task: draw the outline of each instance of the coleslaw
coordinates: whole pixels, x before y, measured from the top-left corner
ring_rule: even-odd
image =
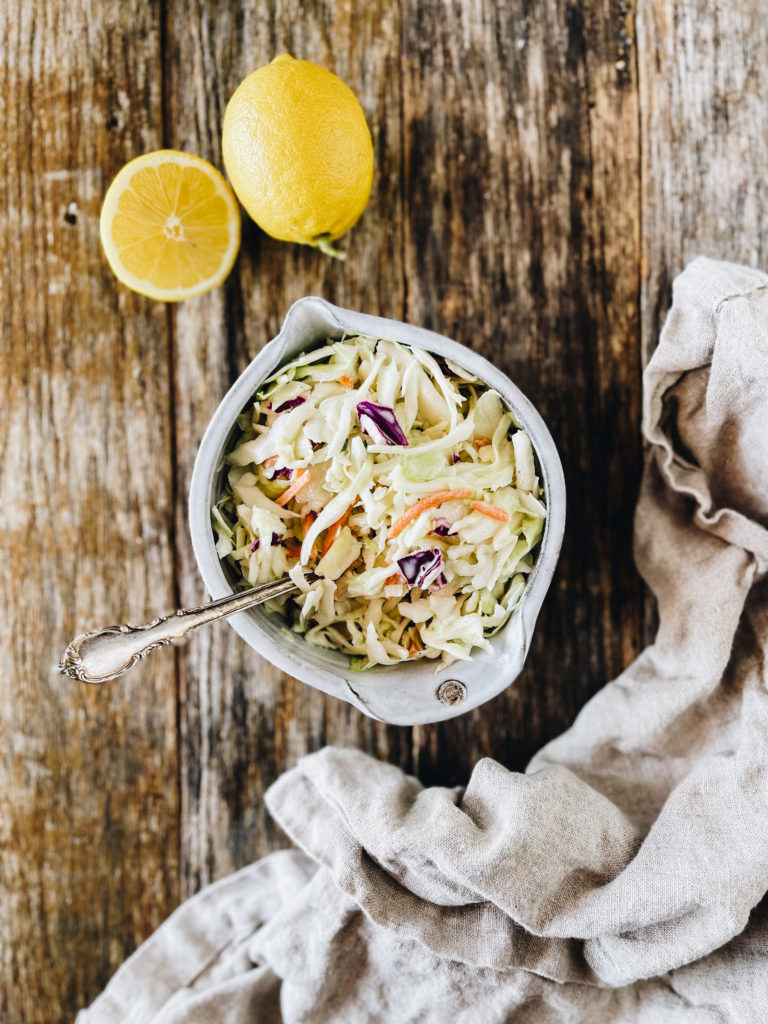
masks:
[[[235,569],[240,587],[250,587],[290,574],[299,591],[269,603],[267,608],[284,616],[288,628],[314,644],[346,653],[354,670],[418,659],[471,660],[473,649],[491,649],[490,637],[503,626],[520,601],[533,568],[547,512],[530,439],[496,392],[454,363],[420,349],[366,336],[344,336],[306,352],[282,367],[256,392],[253,405],[238,418],[239,437],[227,457],[223,489],[211,513],[218,555]],[[310,585],[303,576],[311,569],[321,577]]]

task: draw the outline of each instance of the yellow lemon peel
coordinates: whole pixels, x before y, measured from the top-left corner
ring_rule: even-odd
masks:
[[[282,54],[244,79],[230,100],[224,116],[222,146],[225,169],[236,194],[251,217],[267,234],[281,240],[312,245],[333,256],[344,257],[331,243],[346,233],[362,214],[370,196],[373,174],[373,145],[364,114],[355,94],[334,74],[310,62]]]

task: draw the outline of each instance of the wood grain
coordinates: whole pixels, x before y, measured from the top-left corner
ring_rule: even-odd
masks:
[[[765,268],[768,257],[768,18],[762,0],[740,0],[713,4],[703,0],[647,0],[641,7],[637,24],[639,47],[639,89],[642,141],[642,340],[646,359],[652,352],[671,299],[672,280],[694,256],[701,254]]]
[[[711,5],[704,0],[643,0],[637,18],[639,107],[640,111],[642,244],[640,275],[641,339],[644,364],[652,356],[671,299],[673,278],[698,254],[764,268],[768,260],[768,130],[768,20],[761,0],[736,0],[732,3]],[[645,635],[649,641],[656,624],[655,608],[648,602]]]
[[[172,513],[166,312],[117,287],[99,250],[98,222],[101,199],[110,178],[129,157],[160,144],[160,27],[151,6],[123,2],[37,5],[21,2],[5,4],[0,11],[3,166],[0,176],[4,268],[1,421],[2,472],[0,609],[3,622],[0,785],[0,1020],[13,1024],[50,1024],[71,1019],[75,1008],[89,1000],[131,950],[159,924],[178,900],[178,810],[175,673],[173,659],[158,660],[110,688],[83,688],[58,676],[58,657],[77,630],[108,623],[115,615],[144,622],[155,607],[174,603],[170,526]]]
[[[632,6],[622,3],[576,5],[549,0],[540,4],[512,3],[407,8],[404,30],[404,137],[407,318],[444,332],[483,353],[522,387],[550,426],[564,464],[569,501],[565,540],[557,575],[542,612],[527,667],[515,686],[469,716],[416,731],[416,762],[422,779],[461,782],[484,753],[518,769],[542,743],[564,729],[590,694],[619,672],[636,654],[643,613],[642,590],[631,560],[631,519],[640,470],[639,405],[640,394],[637,289],[639,246],[639,147]]]
[[[192,0],[169,7],[166,34],[167,121],[171,145],[201,154],[220,166],[221,123],[227,101],[243,77],[284,50],[327,67],[339,74],[358,95],[372,130],[376,159],[373,194],[363,218],[342,242],[348,258],[342,264],[305,247],[289,246],[266,237],[246,218],[242,251],[235,271],[224,290],[173,310],[174,402],[177,494],[177,544],[182,602],[193,603],[204,595],[190,547],[184,505],[196,450],[206,424],[227,387],[278,329],[292,301],[316,293],[345,306],[401,319],[404,301],[401,249],[399,30],[397,11],[386,4],[321,4],[309,11],[300,3],[221,5]],[[286,842],[264,811],[263,794],[274,779],[304,754],[329,742],[360,747],[410,766],[409,730],[388,729],[284,675],[250,651],[226,625],[194,638],[181,653],[181,704],[182,885],[187,893]],[[199,84],[192,93],[182,85],[182,76]]]
[[[463,782],[481,755],[521,768],[535,749],[565,728],[590,694],[630,662],[648,634],[653,618],[631,560],[631,520],[640,471],[640,373],[668,306],[672,276],[697,252],[765,265],[768,186],[768,25],[757,0],[712,5],[704,0],[431,0],[392,6],[381,0],[232,0],[165,0],[164,4],[10,1],[0,9],[0,87],[4,164],[0,177],[5,290],[2,296],[2,532],[3,691],[0,706],[0,1020],[14,1024],[57,1024],[93,998],[119,964],[186,894],[286,842],[265,813],[262,794],[275,778],[304,754],[329,743],[357,746],[437,784]],[[73,632],[115,619],[145,620],[152,613],[205,598],[189,545],[185,505],[193,459],[207,421],[227,387],[275,332],[293,300],[316,293],[338,304],[435,328],[480,351],[516,380],[549,422],[564,461],[570,502],[564,552],[534,639],[528,667],[514,687],[477,711],[443,725],[406,729],[383,726],[279,673],[249,650],[226,624],[215,625],[177,652],[161,651],[123,683],[92,690],[64,682],[54,666]],[[225,288],[176,308],[145,301],[115,284],[98,249],[98,211],[109,178],[128,158],[165,144],[199,154],[220,166],[220,127],[227,100],[244,75],[286,50],[336,70],[361,99],[374,137],[376,172],[370,206],[345,240],[346,263],[269,239],[245,218],[241,257]]]

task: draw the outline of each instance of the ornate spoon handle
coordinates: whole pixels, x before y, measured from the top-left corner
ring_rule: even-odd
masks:
[[[220,599],[199,608],[180,610],[141,626],[124,625],[108,627],[80,635],[70,643],[60,662],[60,669],[63,674],[83,682],[100,684],[121,676],[153,649],[181,640],[192,630],[211,621],[223,618],[297,589],[291,578],[283,579]],[[305,576],[307,583],[313,583],[317,577],[313,572]]]

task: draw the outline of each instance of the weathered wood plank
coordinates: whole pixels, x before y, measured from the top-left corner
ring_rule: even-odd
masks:
[[[204,597],[189,543],[183,504],[199,439],[216,405],[231,381],[279,328],[290,303],[307,294],[319,294],[344,306],[401,318],[404,300],[401,248],[399,41],[398,11],[385,4],[322,4],[310,9],[298,3],[241,2],[222,6],[205,0],[190,0],[168,7],[166,54],[168,142],[221,164],[220,143],[221,120],[228,98],[245,75],[285,50],[336,71],[358,95],[372,130],[376,155],[374,190],[366,213],[342,243],[348,259],[342,264],[311,250],[271,240],[245,218],[241,258],[225,289],[174,310],[175,394],[178,510],[177,529],[181,595],[186,604]],[[385,728],[278,672],[248,649],[226,625],[194,638],[181,653],[182,813],[183,884],[186,892],[286,842],[265,813],[262,797],[269,783],[304,754],[329,742],[359,746],[408,765],[411,760],[407,732]]]
[[[757,0],[740,0],[714,4],[701,0],[640,0],[637,20],[640,112],[642,143],[642,335],[645,358],[651,355],[670,302],[672,281],[692,257],[701,254],[764,268],[768,259],[768,135],[765,116],[768,109],[768,22],[765,5]]]
[[[220,87],[215,96],[200,94],[195,109],[180,102],[168,122],[179,127],[175,144],[191,146],[218,161],[219,125],[226,99],[243,74],[285,48],[335,68],[358,91],[374,127],[386,125],[386,136],[374,140],[386,168],[368,211],[350,238],[350,259],[344,269],[246,230],[239,271],[225,298],[210,298],[179,310],[176,337],[185,344],[177,384],[177,446],[180,462],[179,492],[185,491],[197,438],[226,383],[276,330],[290,301],[313,290],[352,307],[399,316],[437,327],[473,345],[507,368],[538,401],[563,447],[572,489],[604,495],[604,505],[583,501],[576,506],[558,589],[545,612],[529,670],[514,690],[473,715],[444,726],[411,731],[378,728],[261,664],[231,633],[221,630],[184,653],[184,874],[190,888],[281,841],[264,815],[260,794],[278,772],[324,742],[351,742],[443,782],[465,778],[476,758],[487,752],[519,766],[541,742],[564,728],[587,695],[632,658],[642,625],[642,596],[629,554],[631,510],[640,463],[637,316],[638,243],[637,118],[630,23],[625,6],[583,21],[570,9],[551,7],[540,13],[422,9],[406,15],[401,56],[404,148],[397,150],[399,104],[390,77],[378,108],[367,99],[365,87],[342,62],[348,35],[334,36],[333,52],[314,42],[315,23],[285,5],[259,19],[245,12],[217,22],[216,46],[184,27],[197,24],[200,8],[174,9],[170,67],[196,67]],[[194,566],[181,544],[185,601],[200,594]],[[390,278],[382,280],[380,255],[372,277],[356,273],[387,246]],[[405,225],[403,282],[398,286],[399,239],[386,226]],[[232,57],[235,24],[254,51]],[[397,217],[398,164],[402,159],[405,213]],[[202,398],[216,366],[216,395],[206,394],[207,409],[186,395]],[[615,442],[606,468],[600,462],[608,438]],[[203,342],[190,359],[190,339]]]
[[[0,8],[0,102],[3,120],[0,196],[3,268],[0,430],[0,561],[1,672],[4,682],[0,704],[0,1017],[10,1024],[51,1024],[72,1019],[75,1009],[92,999],[126,955],[161,922],[178,898],[178,818],[175,715],[176,691],[173,658],[135,671],[129,681],[100,689],[63,681],[56,671],[58,656],[77,630],[128,618],[140,621],[175,598],[170,533],[172,514],[168,404],[168,344],[165,310],[117,287],[99,250],[98,220],[101,198],[109,179],[128,158],[160,144],[160,33],[154,6],[138,3],[31,4],[20,0]]]
[[[632,3],[575,4],[549,0],[543,3],[406,5],[403,38],[405,253],[408,319],[445,332],[483,353],[521,386],[549,423],[564,464],[569,500],[565,543],[555,582],[543,610],[526,670],[513,688],[470,716],[416,731],[416,762],[423,779],[463,781],[479,755],[488,754],[519,768],[539,745],[565,728],[585,699],[631,660],[637,649],[642,620],[642,588],[631,561],[631,519],[640,468],[638,307],[639,239],[639,155]]]
[[[264,813],[262,792],[279,773],[324,743],[352,744],[443,784],[461,781],[484,753],[519,767],[539,744],[565,727],[589,694],[631,660],[643,635],[643,595],[630,558],[631,513],[639,472],[639,367],[655,343],[675,273],[697,252],[765,264],[768,148],[763,126],[768,90],[768,24],[755,0],[713,6],[701,0],[559,0],[399,5],[324,2],[308,10],[296,0],[182,0],[162,6],[125,4],[34,5],[14,0],[0,10],[0,106],[4,120],[2,192],[5,294],[2,299],[2,550],[7,569],[0,584],[5,690],[0,709],[0,1019],[34,1024],[70,1020],[139,941],[191,890],[285,842]],[[179,737],[173,654],[164,651],[127,681],[103,690],[80,689],[57,678],[54,660],[75,629],[204,598],[188,543],[184,505],[194,453],[209,416],[229,383],[277,329],[290,303],[304,294],[437,328],[483,352],[521,384],[550,423],[565,463],[570,499],[568,531],[558,575],[538,627],[528,668],[514,688],[477,712],[441,726],[410,730],[384,727],[280,674],[252,654],[225,624],[198,635],[180,652]],[[220,124],[227,98],[244,75],[285,49],[338,71],[360,97],[374,134],[378,170],[369,209],[345,241],[346,264],[268,239],[247,222],[239,265],[224,289],[171,311],[133,296],[112,281],[98,247],[98,210],[109,176],[130,157],[164,143],[199,153],[220,166]]]
[[[671,301],[673,278],[698,254],[764,268],[768,259],[768,135],[765,130],[768,99],[768,21],[760,0],[737,0],[729,4],[710,4],[702,0],[639,0],[637,22],[639,104],[642,160],[641,165],[642,252],[641,267],[641,341],[644,364],[651,357]],[[645,639],[650,640],[656,624],[655,610],[649,602]]]

